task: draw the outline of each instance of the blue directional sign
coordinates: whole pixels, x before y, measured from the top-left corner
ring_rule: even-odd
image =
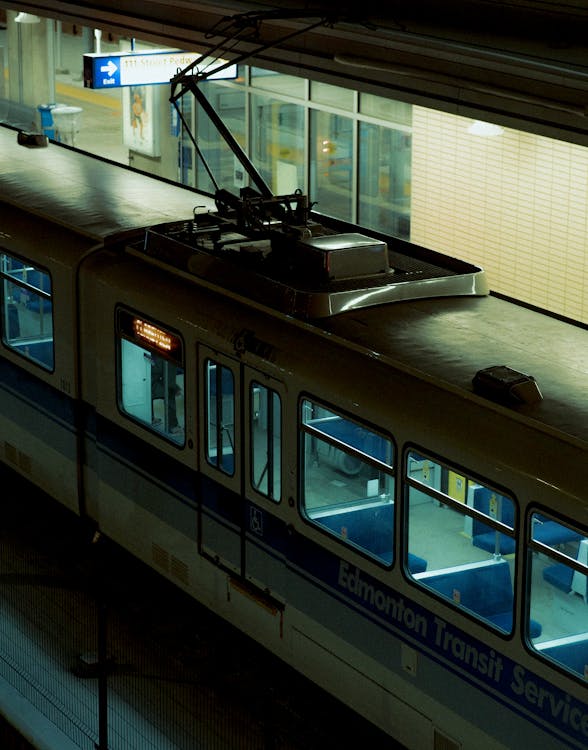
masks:
[[[169,83],[173,76],[201,57],[201,53],[167,50],[154,50],[137,52],[122,52],[118,54],[87,53],[83,55],[84,87],[93,89],[110,88],[148,84]],[[237,65],[230,65],[217,74],[213,73],[208,77],[228,79],[237,77]],[[205,70],[225,64],[225,60],[204,58],[198,68]]]

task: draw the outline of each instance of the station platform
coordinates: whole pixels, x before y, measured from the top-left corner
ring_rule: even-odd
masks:
[[[83,53],[92,49],[86,49],[87,41],[83,34],[62,33],[59,38],[59,59],[55,61],[57,66],[54,75],[54,102],[39,101],[28,106],[18,105],[3,98],[4,89],[0,86],[0,120],[19,129],[43,132],[50,138],[128,166],[130,158],[129,147],[123,143],[122,106],[123,89],[119,88],[108,90],[94,90],[84,87],[83,74]],[[7,76],[8,60],[7,28],[0,28],[0,67]],[[53,107],[64,113],[62,124],[70,122],[74,127],[64,129],[65,138],[60,137],[52,113]],[[120,52],[118,43],[104,41],[103,52]]]

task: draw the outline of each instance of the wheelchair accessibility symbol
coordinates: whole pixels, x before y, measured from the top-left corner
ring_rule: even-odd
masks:
[[[261,510],[256,508],[250,507],[250,530],[257,535],[262,536],[263,534],[263,514]]]

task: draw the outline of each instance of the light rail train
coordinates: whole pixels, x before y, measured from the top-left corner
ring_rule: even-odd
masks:
[[[483,270],[412,245],[320,219],[298,194],[271,199],[255,194],[204,196],[58,145],[32,150],[18,146],[14,130],[0,129],[0,460],[120,545],[411,749],[585,748],[588,744],[588,513],[586,483],[588,436],[588,337],[585,329],[488,294]]]

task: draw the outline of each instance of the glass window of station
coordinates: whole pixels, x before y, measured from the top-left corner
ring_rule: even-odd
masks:
[[[275,195],[284,195],[299,190],[308,195],[317,212],[406,239],[410,239],[412,124],[412,105],[292,75],[240,64],[235,79],[203,81],[199,87]],[[90,51],[112,56],[151,51],[162,46],[101,31],[99,43],[93,29],[43,18],[39,24],[16,24],[16,11],[1,11],[7,26],[0,30],[0,45],[12,61],[0,97],[0,117],[6,112],[8,122],[26,130],[41,130],[51,139],[212,194],[220,187],[238,194],[240,189],[250,184],[250,178],[190,93],[177,103],[198,144],[197,149],[175,109],[169,104],[169,84],[140,84],[110,88],[84,88],[83,56]],[[42,68],[56,73],[32,84],[17,61],[17,49],[23,60],[28,54],[45,61]],[[76,96],[77,89],[83,89],[83,96]]]
[[[410,234],[411,157],[412,138],[411,105],[303,79],[298,77],[240,65],[237,81],[206,81],[201,85],[206,97],[230,129],[274,194],[281,195],[300,190],[310,196],[317,212],[407,239]],[[199,145],[213,172],[221,176],[220,185],[236,192],[248,184],[246,173],[226,147],[206,115],[189,104],[189,112]],[[182,181],[204,190],[213,191],[209,173],[198,159],[190,139],[185,139],[182,148]]]

